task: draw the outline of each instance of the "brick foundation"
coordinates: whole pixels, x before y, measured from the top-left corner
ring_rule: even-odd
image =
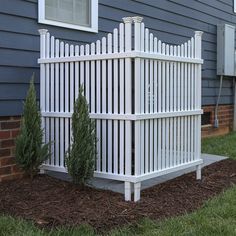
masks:
[[[217,128],[214,127],[215,110],[215,106],[207,106],[203,107],[204,112],[209,112],[211,113],[210,120],[210,124],[208,125],[202,126],[202,137],[210,137],[215,136],[224,135],[232,131],[233,124],[234,106],[232,105],[220,105],[218,111],[218,115],[219,127]]]
[[[0,182],[8,180],[12,180],[14,179],[21,178],[23,175],[22,171],[16,166],[14,158],[15,148],[15,139],[19,132],[20,124],[20,117],[0,117]]]

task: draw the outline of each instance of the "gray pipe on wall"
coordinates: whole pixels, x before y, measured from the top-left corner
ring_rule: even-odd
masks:
[[[223,75],[221,75],[220,78],[220,84],[218,96],[216,105],[215,110],[215,116],[214,123],[214,127],[217,128],[219,127],[218,114],[219,103],[220,101],[221,93],[223,81]]]

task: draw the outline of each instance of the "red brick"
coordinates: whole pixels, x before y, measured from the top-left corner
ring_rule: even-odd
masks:
[[[12,167],[12,173],[23,173],[22,169],[18,166],[15,164],[16,165],[12,165],[11,169]]]
[[[20,121],[8,121],[6,122],[1,122],[1,128],[2,130],[15,129],[20,128]]]
[[[21,121],[21,116],[15,116],[11,118],[13,119],[11,120],[16,120]]]
[[[214,136],[223,135],[231,131],[232,130],[233,122],[233,105],[220,105],[218,111],[219,128],[214,128],[215,110],[215,106],[206,106],[202,108],[204,111],[205,112],[211,112],[210,123],[213,126],[211,127],[206,129],[206,127],[203,127],[202,130],[202,137],[207,137]]]
[[[1,141],[1,148],[14,147],[15,145],[15,140],[13,139],[8,139],[10,140],[5,140]]]
[[[24,176],[23,175],[22,173],[15,173],[17,174],[13,174],[1,176],[0,181],[1,182],[9,181],[13,180],[20,179]]]
[[[11,155],[11,150],[9,149],[0,149],[0,157],[7,157]]]
[[[0,141],[2,139],[6,139],[10,138],[10,131],[1,131],[0,129]]]
[[[7,175],[11,174],[11,167],[9,166],[7,167],[1,167],[0,170],[0,175]]]
[[[20,131],[21,130],[15,130],[11,131],[11,137],[14,138],[15,138],[19,135]]]
[[[7,116],[8,117],[1,116],[0,119],[0,121],[6,121],[11,119],[11,117]]]
[[[6,158],[1,158],[0,161],[0,167],[9,166],[10,165],[14,165],[15,163],[15,159],[12,157],[4,157]]]
[[[11,155],[14,156],[15,156],[15,152],[16,148],[14,147],[12,147],[11,150]]]

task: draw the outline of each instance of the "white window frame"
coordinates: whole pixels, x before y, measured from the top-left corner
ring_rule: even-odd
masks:
[[[234,13],[236,13],[236,0],[234,0]]]
[[[54,25],[55,26],[67,28],[84,31],[92,32],[97,33],[98,31],[98,0],[91,0],[91,17],[90,22],[91,20],[91,25],[89,26],[82,26],[74,24],[59,22],[60,21],[49,20],[45,18],[45,0],[38,0],[38,22],[42,24]]]

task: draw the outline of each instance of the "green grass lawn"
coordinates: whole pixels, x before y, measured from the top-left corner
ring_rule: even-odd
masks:
[[[202,140],[202,152],[205,153],[220,155],[226,156],[232,159],[235,159],[236,161],[236,132],[233,132],[227,135],[211,138],[206,138]]]
[[[183,216],[177,217],[160,222],[156,222],[146,219],[136,225],[116,230],[109,233],[110,236],[129,235],[149,235],[147,236],[158,235],[164,236],[171,235],[181,235],[188,236],[192,235],[201,236],[214,236],[236,236],[236,185],[219,196],[205,203],[205,205],[200,209],[190,214],[187,214]],[[6,216],[2,216],[0,219],[0,236],[6,236],[10,235],[25,236],[60,236],[95,235],[92,228],[86,226],[70,229],[63,229],[53,230],[49,232],[44,230],[40,230],[32,224],[23,220],[16,219]],[[227,156],[233,159],[236,159],[236,133],[232,133],[223,137],[204,139],[202,143],[202,151],[205,153],[217,154]]]

